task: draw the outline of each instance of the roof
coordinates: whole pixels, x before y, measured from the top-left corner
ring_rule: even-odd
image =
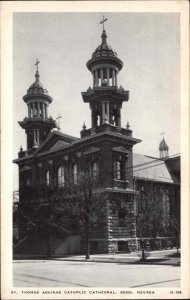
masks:
[[[135,153],[133,153],[133,176],[138,178],[145,179],[153,180],[170,183],[174,183],[173,182],[172,178],[165,164],[165,161],[161,159],[144,155]]]
[[[174,182],[179,183],[180,181],[180,156],[178,155],[174,157],[170,157],[166,159],[165,158],[165,162],[166,166],[172,177]]]
[[[68,135],[59,131],[52,131],[51,133],[38,149],[37,149],[35,153],[40,153],[46,151],[55,150],[60,149],[65,147],[69,144],[73,143],[75,141],[79,140],[79,138]]]
[[[42,84],[39,80],[40,75],[39,74],[38,70],[37,69],[35,76],[35,82],[31,85],[27,91],[27,94],[44,94],[48,95],[48,93],[46,89],[44,89]]]
[[[113,56],[116,56],[117,58],[117,53],[113,51],[111,47],[107,42],[107,35],[105,31],[106,30],[104,30],[101,36],[102,40],[102,43],[98,46],[94,52],[93,51],[92,57],[94,57],[106,54]]]

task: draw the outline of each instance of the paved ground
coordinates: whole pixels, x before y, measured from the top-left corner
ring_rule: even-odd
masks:
[[[130,287],[180,287],[180,275],[179,258],[173,257],[174,253],[173,251],[169,251],[165,252],[155,252],[151,254],[152,263],[142,264],[138,264],[138,257],[133,254],[125,254],[115,255],[115,262],[113,256],[107,255],[97,255],[91,256],[91,262],[85,261],[83,256],[68,257],[50,260],[18,260],[13,263],[14,268],[13,285],[16,287]],[[112,258],[112,263],[106,263],[111,261]],[[166,264],[166,261],[171,262]]]

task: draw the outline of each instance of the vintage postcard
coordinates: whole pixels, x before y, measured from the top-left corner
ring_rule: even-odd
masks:
[[[190,276],[189,259],[189,74],[188,66],[189,58],[189,1],[1,1],[1,154],[1,239],[1,257],[2,299],[189,299],[190,294],[189,285]]]

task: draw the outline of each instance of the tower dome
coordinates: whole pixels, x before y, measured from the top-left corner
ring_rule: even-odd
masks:
[[[169,150],[169,148],[164,138],[163,138],[159,145],[159,149],[160,151],[165,150]]]
[[[40,75],[39,74],[38,67],[35,74],[35,82],[31,85],[27,91],[27,93],[23,98],[23,100],[27,103],[31,100],[39,98],[44,99],[42,100],[48,102],[46,103],[51,103],[53,99],[49,96],[48,91],[44,88],[42,84],[39,80]]]
[[[100,69],[103,67],[109,68],[109,74],[110,72],[109,78],[113,77],[112,76],[111,73],[113,69],[116,75],[114,76],[116,77],[118,72],[122,69],[123,65],[123,62],[117,57],[117,53],[113,51],[111,46],[107,43],[107,35],[105,30],[103,27],[103,31],[101,37],[102,41],[100,45],[96,48],[92,55],[91,59],[87,62],[87,67],[92,74],[96,71],[94,70],[99,70],[98,73],[99,73],[98,77],[100,78],[101,77],[100,73]]]
[[[48,95],[48,91],[45,89],[44,89],[42,84],[39,80],[40,75],[39,74],[38,70],[37,70],[35,75],[35,79],[36,78],[34,83],[31,85],[27,91],[27,95],[36,94],[34,95],[38,94],[41,94]]]
[[[170,155],[168,155],[169,148],[164,138],[163,138],[159,145],[160,157],[161,158],[166,158]]]
[[[111,47],[107,42],[107,35],[105,30],[103,30],[101,37],[102,38],[102,42],[96,49],[93,53],[92,56],[92,58],[102,56],[113,56],[117,57],[117,53],[113,51]]]

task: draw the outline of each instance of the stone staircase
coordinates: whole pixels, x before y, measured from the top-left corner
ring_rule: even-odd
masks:
[[[69,236],[63,241],[59,245],[55,250],[55,255],[68,255],[79,254],[81,251],[81,237],[78,235],[71,235],[73,236]]]

